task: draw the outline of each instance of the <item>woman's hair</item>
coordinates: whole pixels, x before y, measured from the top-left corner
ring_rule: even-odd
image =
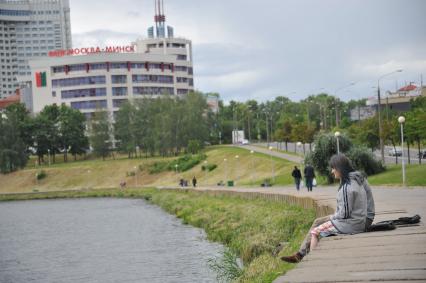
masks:
[[[349,173],[355,171],[355,170],[352,165],[350,160],[343,154],[337,154],[332,156],[329,163],[331,168],[335,169],[336,170],[340,173],[342,177],[341,179],[341,183],[345,183],[345,182],[349,181]]]

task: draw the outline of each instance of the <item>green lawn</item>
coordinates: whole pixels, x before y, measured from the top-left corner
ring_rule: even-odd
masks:
[[[401,165],[388,165],[386,171],[382,173],[372,176],[368,178],[369,183],[373,185],[402,185],[402,169]],[[426,186],[426,164],[418,165],[420,164],[410,165],[406,165],[406,180],[408,186]]]

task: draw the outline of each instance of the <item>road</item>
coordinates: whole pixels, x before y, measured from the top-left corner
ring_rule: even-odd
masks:
[[[397,161],[395,156],[389,156],[388,151],[394,148],[391,146],[385,146],[385,164],[401,164],[402,157],[398,155]],[[303,151],[303,146],[297,147],[296,143],[289,142],[287,144],[287,148],[289,152],[298,153],[302,156],[304,152]],[[419,164],[418,154],[418,150],[410,148],[410,158],[411,164]],[[282,150],[286,150],[285,143],[283,142],[272,142],[268,145],[271,146],[275,149]],[[408,152],[407,148],[404,148],[404,159],[406,164],[408,164]],[[374,151],[374,155],[379,159],[382,157],[379,150]],[[267,143],[254,143],[253,145],[268,147]],[[309,144],[305,144],[305,153],[310,152]],[[426,164],[426,159],[422,159],[420,164]],[[397,149],[401,149],[398,146]]]

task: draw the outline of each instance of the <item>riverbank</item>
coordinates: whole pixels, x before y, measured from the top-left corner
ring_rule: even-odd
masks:
[[[110,189],[106,190],[96,190],[18,194],[0,195],[0,201],[16,200],[66,198],[101,197],[142,198],[159,206],[168,212],[182,219],[183,223],[204,229],[209,240],[224,244],[230,250],[220,259],[212,260],[211,264],[222,279],[234,279],[238,282],[270,282],[294,266],[280,261],[278,257],[274,257],[270,254],[279,243],[286,243],[282,253],[291,253],[295,251],[309,228],[315,215],[313,209],[305,209],[277,201],[258,198],[248,199],[221,194],[212,195],[200,192],[189,191],[146,189],[129,189],[125,190]],[[237,256],[244,262],[244,268],[240,270],[234,260]]]

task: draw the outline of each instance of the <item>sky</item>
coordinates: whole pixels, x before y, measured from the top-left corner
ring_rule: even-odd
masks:
[[[422,76],[426,86],[426,0],[223,0],[164,0],[166,23],[174,27],[175,35],[192,40],[193,47],[194,83],[197,90],[204,92],[217,92],[226,103],[231,100],[244,101],[255,99],[259,101],[272,100],[278,96],[285,96],[297,102],[310,95],[325,92],[336,96],[345,101],[376,96],[379,78],[400,68],[404,71],[383,77],[380,81],[381,92],[392,91],[412,82],[420,86]],[[154,25],[154,0],[106,0],[100,1],[70,0],[73,47],[82,47],[116,45],[126,45],[138,38],[147,36],[147,27]]]

